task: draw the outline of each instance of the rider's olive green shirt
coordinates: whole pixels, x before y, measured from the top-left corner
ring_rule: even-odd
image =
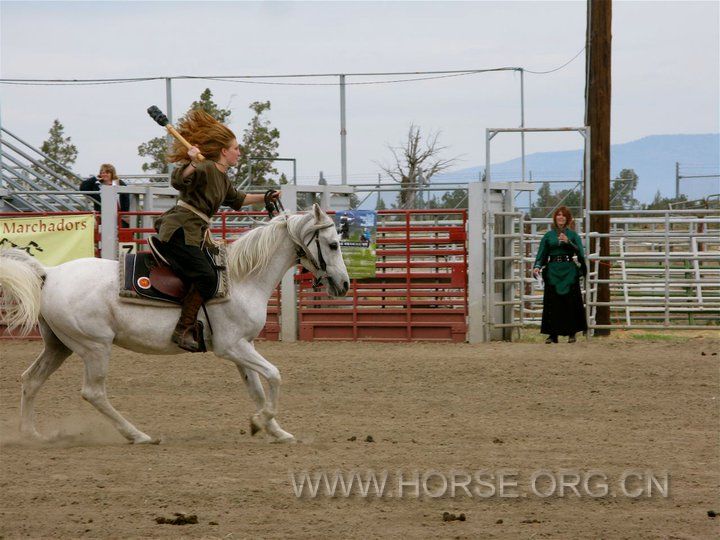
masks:
[[[197,165],[195,171],[185,178],[181,177],[186,164],[181,165],[174,170],[171,177],[171,185],[179,191],[179,199],[191,205],[209,217],[213,216],[222,204],[236,210],[240,210],[247,194],[234,188],[226,174],[219,171],[214,162],[206,160]],[[185,244],[200,247],[207,225],[203,219],[195,214],[190,210],[179,206],[175,206],[163,214],[155,223],[155,227],[159,234],[160,240],[167,242],[179,228],[183,229],[185,236]]]

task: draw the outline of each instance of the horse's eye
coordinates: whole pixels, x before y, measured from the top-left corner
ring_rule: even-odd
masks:
[[[338,248],[339,247],[337,242],[334,242],[329,244],[329,248],[332,250],[337,250]]]

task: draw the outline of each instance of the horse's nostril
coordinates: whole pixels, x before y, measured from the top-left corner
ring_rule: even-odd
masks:
[[[348,281],[344,281],[343,284],[344,289],[347,290],[349,288],[349,284]]]

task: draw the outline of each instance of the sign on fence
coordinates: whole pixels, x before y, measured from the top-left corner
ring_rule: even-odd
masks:
[[[355,279],[375,277],[376,269],[376,242],[377,220],[376,212],[369,210],[349,210],[335,212],[334,219],[337,231],[340,236],[340,245],[342,250],[343,258],[347,268],[349,277]]]
[[[45,265],[54,266],[74,259],[94,256],[94,229],[95,219],[92,214],[82,214],[78,215],[46,216],[0,218],[0,247],[15,247],[23,250],[34,256]]]

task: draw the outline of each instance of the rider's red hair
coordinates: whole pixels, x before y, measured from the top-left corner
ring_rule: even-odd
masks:
[[[191,144],[198,147],[202,155],[208,159],[216,161],[220,158],[222,148],[228,148],[236,137],[231,130],[201,109],[196,109],[189,112],[183,120],[177,125],[177,131]],[[167,162],[188,162],[187,148],[178,141],[174,139],[172,148],[167,157]]]
[[[566,228],[574,229],[575,223],[574,225],[574,220],[571,211],[565,206],[560,206],[554,211],[553,216],[553,227],[558,228],[556,220],[557,215],[561,214],[565,216],[566,220]]]

